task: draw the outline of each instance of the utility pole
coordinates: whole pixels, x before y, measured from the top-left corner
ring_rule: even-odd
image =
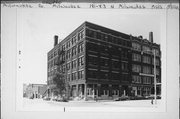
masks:
[[[156,82],[157,84],[156,79],[156,55],[155,48],[153,52],[154,56],[154,94],[155,104],[157,104],[157,100],[156,97],[157,97],[156,94],[157,96],[156,91]]]
[[[156,94],[157,96],[156,91],[156,87],[157,83],[156,78],[156,51],[154,48],[153,52],[151,49],[149,52],[152,52],[154,56],[153,60],[154,58],[154,74],[153,75],[149,74],[140,73],[140,75],[145,76],[149,76],[154,77],[154,97],[155,103],[153,104],[157,104],[157,98]],[[143,53],[145,51],[142,51],[142,55]]]

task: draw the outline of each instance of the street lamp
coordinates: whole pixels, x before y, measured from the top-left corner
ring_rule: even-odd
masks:
[[[154,48],[153,52],[152,50],[148,50],[148,52],[152,52],[153,53],[154,57],[154,75],[141,73],[139,74],[141,75],[154,77],[154,94],[155,104],[157,104],[157,99],[156,94],[157,96],[156,91],[156,84],[157,86],[156,77],[156,53]],[[142,53],[145,51],[140,52]]]

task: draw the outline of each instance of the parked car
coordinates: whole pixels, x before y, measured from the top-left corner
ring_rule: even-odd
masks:
[[[115,101],[122,101],[131,99],[127,96],[120,96],[122,97],[118,97],[113,100]]]
[[[52,98],[52,101],[57,101],[58,97],[56,96]]]
[[[68,102],[68,98],[64,97],[57,97],[56,101],[61,102]]]
[[[148,95],[150,96],[146,96],[146,99],[154,99],[154,95]],[[161,99],[161,95],[156,95],[156,99]]]
[[[153,99],[154,97],[154,95],[149,95],[144,97],[147,99]]]
[[[43,100],[47,100],[47,101],[52,99],[48,97],[44,97]]]
[[[62,102],[63,98],[62,97],[58,97],[56,101],[61,102]]]
[[[161,95],[157,95],[157,99],[161,99]]]
[[[135,95],[135,100],[141,100],[145,99],[145,96],[143,96],[137,95],[136,97]]]
[[[34,99],[34,97],[32,96],[28,99]]]

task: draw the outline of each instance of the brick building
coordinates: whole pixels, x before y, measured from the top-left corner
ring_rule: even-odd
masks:
[[[125,34],[114,30],[90,23],[91,22],[85,22],[81,25],[58,44],[58,36],[54,36],[54,48],[48,52],[48,78],[47,80],[49,96],[53,96],[54,87],[53,78],[56,72],[58,72],[64,75],[67,89],[67,94],[71,97],[93,98],[96,97],[100,99],[112,99],[124,95],[132,96],[139,95],[143,96],[152,94],[153,90],[153,83],[154,77],[147,75],[141,75],[141,73],[146,74],[153,74],[153,67],[154,69],[153,59],[154,55],[151,51],[156,50],[156,64],[157,80],[160,84],[161,80],[161,58],[160,45],[153,42],[153,35],[151,31],[149,40],[145,39],[141,36],[137,37],[130,35]],[[157,87],[157,93],[160,94],[161,89],[159,84]]]
[[[47,88],[47,85],[45,84],[28,84],[30,85],[23,84],[23,97],[32,98],[42,98],[46,92]]]

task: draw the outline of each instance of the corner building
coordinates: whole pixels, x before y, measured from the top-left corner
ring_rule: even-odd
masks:
[[[156,44],[141,37],[136,37],[129,35],[116,31],[97,25],[93,24],[89,22],[85,22],[76,29],[69,35],[65,39],[58,43],[58,36],[54,36],[54,48],[48,52],[48,80],[47,78],[49,96],[53,96],[55,91],[54,84],[52,80],[55,73],[59,72],[65,75],[66,88],[67,88],[66,92],[68,96],[73,97],[78,97],[91,99],[95,98],[102,99],[112,99],[123,95],[132,96],[143,96],[152,94],[153,90],[153,80],[152,76],[141,76],[140,73],[153,74],[153,57],[152,53],[146,52],[141,52],[148,49],[143,47],[148,47],[151,51],[154,47],[160,55],[156,57],[159,62],[157,66],[159,72],[158,79],[160,84],[161,78],[160,71],[161,73],[160,50],[160,45]],[[160,92],[160,85],[159,87],[159,94]],[[151,38],[153,36],[151,32]]]

